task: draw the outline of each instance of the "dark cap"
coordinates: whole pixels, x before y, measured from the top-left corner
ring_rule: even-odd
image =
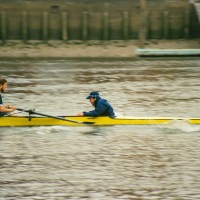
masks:
[[[87,98],[85,99],[98,98],[100,97],[98,92],[91,92]]]

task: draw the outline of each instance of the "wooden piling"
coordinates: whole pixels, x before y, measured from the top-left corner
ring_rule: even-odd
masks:
[[[148,32],[149,38],[154,39],[161,39],[162,37],[162,18],[160,12],[153,12],[149,13],[149,34]]]
[[[48,40],[48,13],[47,12],[43,12],[42,16],[43,18],[43,25],[42,23],[43,27],[42,25],[43,35],[43,40],[46,44]]]
[[[139,38],[139,44],[140,48],[144,48],[147,35],[147,4],[146,0],[140,0],[141,14],[140,12],[141,16],[140,23]]]
[[[82,25],[82,37],[83,41],[87,41],[88,37],[88,13],[87,12],[83,12],[82,15],[82,20],[83,18]]]
[[[129,40],[128,39],[129,33],[129,14],[126,10],[124,13],[123,11],[123,36],[125,41]]]
[[[184,22],[183,15],[181,14],[171,14],[169,18],[170,30],[170,36],[169,34],[170,39],[179,39],[184,37],[183,26],[184,28],[183,23]]]
[[[189,37],[189,32],[190,20],[190,16],[189,11],[185,11],[184,20],[184,36],[187,40]]]
[[[104,41],[107,41],[109,38],[109,13],[108,12],[104,12],[103,15],[103,37]]]
[[[27,18],[27,12],[22,12],[22,38],[24,42],[27,42],[28,36],[28,26],[27,21],[28,23]]]
[[[169,12],[168,11],[164,11],[163,14],[163,35],[164,39],[168,39],[169,37]]]
[[[1,13],[1,29],[2,43],[6,43],[7,35],[7,26],[6,13],[7,12],[3,11]]]
[[[68,19],[68,14],[65,12],[63,12],[62,15],[62,39],[65,43],[68,39],[68,23],[67,25]]]

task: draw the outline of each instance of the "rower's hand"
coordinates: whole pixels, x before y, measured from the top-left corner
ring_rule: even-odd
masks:
[[[12,106],[12,112],[16,110],[16,106]]]
[[[8,104],[4,106],[7,110],[7,112],[14,112],[16,110],[16,106],[11,106]]]
[[[9,104],[5,105],[5,108],[7,109],[11,108]]]
[[[10,109],[10,112],[14,112],[16,110],[16,106],[9,106],[8,109]]]
[[[76,115],[78,116],[84,116],[83,113],[79,113],[79,114]]]

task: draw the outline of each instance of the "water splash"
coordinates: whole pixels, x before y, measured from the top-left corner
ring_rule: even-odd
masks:
[[[178,131],[178,130],[183,132],[186,133],[198,132],[200,131],[200,127],[199,125],[195,125],[189,124],[187,120],[174,120],[171,122],[163,125],[162,128],[164,128],[168,130],[168,131],[172,131],[174,132]]]

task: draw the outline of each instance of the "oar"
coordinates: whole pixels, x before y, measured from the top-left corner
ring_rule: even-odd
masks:
[[[22,111],[18,111],[20,112],[10,113],[6,115],[3,115],[7,117],[12,116],[16,116],[14,115],[24,112]]]
[[[29,113],[30,114],[35,114],[43,116],[57,119],[65,121],[67,121],[80,124],[94,124],[94,122],[82,122],[78,121],[65,118],[57,116],[54,116],[46,114],[36,112],[33,110],[28,110],[19,108],[15,109],[17,110]]]

